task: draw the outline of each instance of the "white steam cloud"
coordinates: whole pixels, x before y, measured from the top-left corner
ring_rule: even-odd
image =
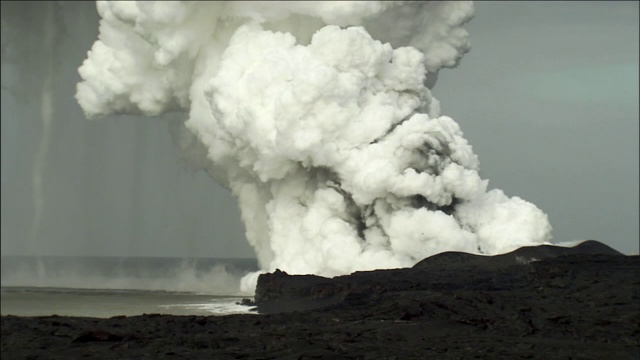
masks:
[[[292,2],[101,2],[96,6],[101,16],[100,34],[79,71],[83,81],[77,85],[77,100],[89,118],[116,113],[139,113],[151,116],[178,109],[189,113],[176,138],[185,155],[212,175],[238,197],[249,243],[254,247],[262,269],[333,276],[368,269],[410,266],[428,255],[450,250],[486,254],[503,253],[524,245],[545,244],[552,236],[547,216],[536,206],[517,197],[509,198],[499,190],[487,191],[487,180],[480,179],[478,160],[456,122],[440,113],[440,105],[431,93],[439,68],[454,67],[469,48],[468,32],[462,27],[473,15],[472,2],[390,2],[386,1]],[[257,273],[244,278],[244,289],[253,289]],[[198,147],[206,149],[206,159],[198,158]]]

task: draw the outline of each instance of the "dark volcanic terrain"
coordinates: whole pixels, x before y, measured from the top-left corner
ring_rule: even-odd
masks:
[[[596,241],[589,241],[572,248],[545,246],[522,248],[508,254],[489,257],[450,252],[430,257],[411,268],[362,272],[330,279],[310,275],[292,276],[280,271],[260,276],[254,304],[261,314],[212,317],[149,315],[103,319],[53,316],[45,317],[25,317],[3,316],[1,320],[1,359],[320,359],[467,359],[471,358],[504,359],[532,358],[539,359],[640,359],[640,257],[626,256]]]

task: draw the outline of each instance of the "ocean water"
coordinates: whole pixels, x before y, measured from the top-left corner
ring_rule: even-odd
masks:
[[[161,314],[186,315],[223,315],[235,313],[251,313],[248,307],[236,304],[253,294],[242,294],[239,289],[240,278],[247,273],[258,269],[256,259],[237,259],[109,257],[38,257],[2,256],[1,268],[0,315],[37,316],[53,315],[68,316],[110,317],[122,315]]]

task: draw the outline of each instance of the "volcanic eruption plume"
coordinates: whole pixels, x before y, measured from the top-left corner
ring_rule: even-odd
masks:
[[[127,113],[152,116],[171,111],[184,111],[186,120],[173,134],[186,157],[212,175],[238,198],[247,239],[255,250],[261,269],[334,276],[360,270],[409,266],[430,255],[447,250],[496,255],[524,245],[545,244],[552,236],[547,216],[534,205],[517,197],[508,198],[501,190],[487,190],[488,181],[478,176],[479,162],[455,120],[440,114],[439,102],[430,94],[441,67],[454,67],[469,48],[468,32],[462,27],[473,15],[472,2],[390,2],[386,1],[294,2],[107,2],[99,1],[100,33],[79,70],[83,81],[78,84],[76,97],[88,118]],[[244,290],[252,290],[258,274],[250,274],[243,279]]]

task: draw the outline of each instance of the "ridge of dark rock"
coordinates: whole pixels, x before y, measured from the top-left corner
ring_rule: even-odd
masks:
[[[575,254],[596,254],[621,255],[621,253],[602,243],[594,240],[588,240],[578,244],[573,247],[565,247],[554,245],[547,245],[529,246],[521,247],[508,253],[491,256],[473,254],[461,252],[444,252],[426,258],[415,264],[413,268],[431,267],[438,266],[450,266],[476,264],[479,262],[486,262],[488,266],[501,266],[544,259],[557,256]]]
[[[597,241],[589,240],[572,247],[548,245],[522,247],[511,252],[493,256],[478,255],[461,252],[445,252],[426,258],[410,268],[361,271],[347,275],[330,278],[313,275],[290,275],[279,270],[259,276],[254,301],[259,313],[270,313],[300,311],[324,308],[335,306],[343,306],[358,299],[374,298],[379,294],[394,292],[419,291],[485,290],[494,291],[520,288],[528,284],[537,262],[570,256],[608,256],[618,257],[624,255]]]

